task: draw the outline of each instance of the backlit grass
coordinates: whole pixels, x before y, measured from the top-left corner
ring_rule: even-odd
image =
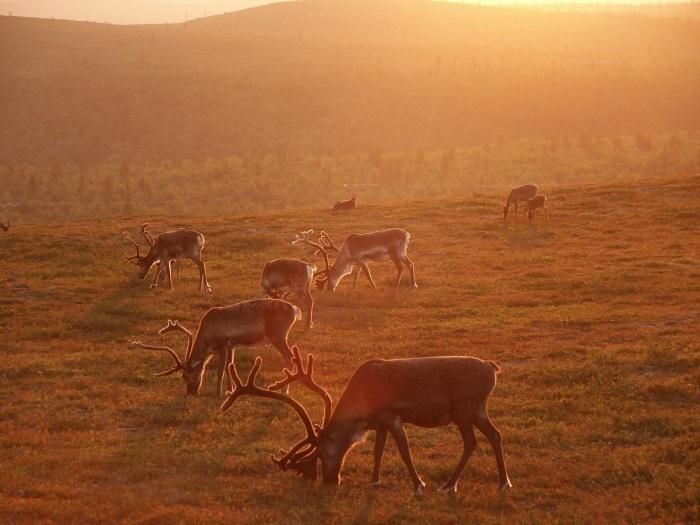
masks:
[[[661,181],[647,180],[628,187],[611,185],[559,189],[550,193],[550,222],[502,221],[497,194],[383,207],[362,207],[353,213],[335,214],[316,209],[294,214],[201,219],[138,217],[109,222],[86,221],[54,226],[19,226],[0,236],[0,353],[0,450],[0,522],[278,523],[631,522],[697,522],[699,515],[700,423],[696,413],[700,396],[700,265],[700,223],[696,216],[699,176]],[[333,491],[274,469],[268,454],[292,444],[304,429],[287,407],[258,399],[241,399],[226,415],[219,413],[213,372],[208,374],[203,394],[183,408],[184,383],[176,376],[157,379],[150,374],[168,367],[167,356],[129,349],[131,339],[158,342],[157,331],[170,317],[193,329],[206,308],[260,296],[258,275],[267,259],[307,255],[288,244],[304,228],[326,229],[338,243],[346,234],[393,226],[405,227],[412,235],[409,254],[416,264],[419,289],[392,290],[393,264],[371,266],[380,289],[372,291],[363,277],[356,291],[347,279],[335,295],[317,293],[316,327],[307,333],[299,322],[290,338],[317,357],[317,378],[337,399],[352,371],[367,358],[459,354],[494,359],[503,367],[490,407],[492,418],[503,434],[506,459],[515,488],[507,497],[498,496],[494,456],[483,436],[452,498],[435,492],[457,463],[462,445],[457,430],[407,428],[417,469],[429,486],[424,498],[414,498],[405,468],[390,440],[383,468],[383,487],[369,487],[373,435],[349,454],[341,486]],[[208,241],[204,252],[214,293],[205,297],[197,293],[197,270],[185,263],[174,292],[148,289],[122,257],[121,230],[134,229],[147,220],[154,232],[183,225],[201,230]],[[273,348],[239,349],[235,359],[245,375],[256,355],[263,355],[262,385],[279,377],[280,357]],[[320,401],[297,386],[292,392],[320,418]],[[168,341],[182,353],[185,340],[172,335]]]

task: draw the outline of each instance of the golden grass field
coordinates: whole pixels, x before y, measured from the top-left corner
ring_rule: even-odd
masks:
[[[235,201],[227,218],[139,217],[54,225],[17,225],[0,237],[0,448],[0,523],[494,523],[698,522],[700,518],[700,385],[700,175],[680,178],[543,190],[550,195],[550,221],[501,220],[501,194],[467,195],[444,200],[359,208],[355,213],[332,213],[324,209],[238,218]],[[412,232],[409,254],[417,268],[419,290],[389,288],[396,269],[389,263],[371,267],[380,288],[374,292],[364,279],[356,291],[346,279],[335,295],[317,293],[316,327],[308,332],[296,324],[290,340],[317,357],[316,378],[337,399],[352,371],[367,358],[442,355],[472,355],[497,361],[503,369],[490,403],[491,418],[503,434],[506,460],[514,487],[508,496],[499,496],[494,456],[483,435],[453,497],[435,492],[457,463],[462,445],[456,428],[423,429],[407,426],[417,470],[428,484],[425,497],[416,498],[393,441],[388,441],[381,488],[370,487],[373,435],[349,454],[340,487],[332,490],[277,470],[268,455],[297,441],[304,429],[287,406],[244,397],[226,414],[219,413],[212,365],[201,396],[183,408],[184,383],[179,377],[151,377],[169,365],[167,356],[130,349],[129,341],[158,342],[157,330],[173,318],[192,328],[208,307],[258,297],[262,264],[275,257],[305,255],[288,244],[302,228],[326,229],[337,242],[349,233],[398,226]],[[194,227],[206,235],[205,257],[214,294],[198,295],[196,268],[187,262],[174,292],[148,289],[122,257],[121,230],[135,231],[147,220],[155,232],[180,226]],[[239,350],[235,360],[244,375],[257,354],[264,356],[261,384],[280,378],[281,359],[273,348]],[[298,386],[291,393],[308,402],[318,420],[321,404]],[[167,339],[182,352],[184,339]]]

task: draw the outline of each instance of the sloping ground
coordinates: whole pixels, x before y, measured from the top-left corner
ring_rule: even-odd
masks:
[[[122,24],[176,23],[211,13],[221,13],[248,8],[265,3],[265,0],[200,0],[196,3],[188,2],[165,2],[161,0],[102,0],[98,3],[90,0],[53,0],[49,3],[42,0],[20,0],[18,1],[0,1],[0,13],[5,14],[10,13],[14,16],[52,18],[76,20],[84,20]]]
[[[88,165],[110,162],[146,165],[254,154],[297,155],[339,155],[373,150],[408,151],[464,147],[512,139],[589,135],[604,136],[696,131],[700,120],[700,20],[662,19],[583,13],[556,13],[441,3],[363,0],[280,3],[175,25],[125,26],[0,16],[0,157],[2,164],[50,165],[70,162]]]
[[[131,218],[112,223],[82,222],[49,228],[28,226],[0,235],[0,353],[0,446],[4,452],[0,479],[0,522],[277,523],[430,522],[698,522],[700,427],[696,411],[700,397],[700,264],[699,175],[664,182],[644,180],[631,187],[618,185],[560,189],[550,192],[550,222],[501,221],[498,195],[482,195],[388,207],[363,207],[348,215],[313,210],[291,215],[213,218],[192,224],[187,218]],[[297,325],[290,338],[317,357],[317,378],[337,398],[351,372],[366,358],[463,354],[498,360],[503,370],[490,404],[492,417],[501,431],[514,489],[507,498],[496,495],[497,476],[492,452],[482,436],[454,498],[435,492],[458,461],[462,446],[456,430],[407,428],[419,472],[429,484],[426,496],[416,500],[393,442],[388,446],[382,488],[370,488],[371,443],[358,446],[347,458],[342,486],[333,491],[273,469],[268,454],[297,440],[302,426],[286,408],[257,399],[243,399],[225,415],[219,414],[210,373],[202,396],[182,408],[183,384],[179,377],[153,378],[150,373],[166,367],[165,357],[128,349],[130,339],[157,342],[156,332],[171,317],[192,328],[208,307],[256,297],[260,270],[267,259],[301,254],[288,244],[296,231],[326,228],[337,241],[350,232],[402,226],[413,234],[409,253],[415,262],[420,289],[389,290],[394,265],[373,265],[380,290],[343,282],[336,295],[317,293],[317,326],[307,333]],[[149,291],[121,258],[123,228],[135,229],[147,219],[155,232],[167,227],[194,226],[204,232],[213,296],[197,295],[195,268],[186,264],[176,291]],[[242,349],[236,356],[240,371],[246,374],[254,355],[262,354],[264,384],[278,377],[280,361],[274,349]],[[292,393],[309,402],[318,418],[320,405],[297,387]]]

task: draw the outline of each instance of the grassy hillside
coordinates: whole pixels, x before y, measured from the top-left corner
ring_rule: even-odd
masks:
[[[52,222],[121,215],[181,214],[185,215],[250,214],[327,205],[356,191],[363,203],[382,204],[476,192],[482,193],[529,179],[545,185],[564,185],[696,173],[700,167],[700,21],[693,18],[663,18],[605,13],[565,13],[410,0],[284,2],[175,25],[127,26],[0,16],[0,204],[17,203],[10,218],[23,223]]]
[[[11,13],[15,16],[50,18],[104,22],[123,24],[176,23],[208,14],[228,12],[266,3],[266,0],[200,0],[194,2],[171,0],[102,0],[98,3],[90,0],[53,0],[48,3],[42,0],[17,0],[13,1],[0,1],[0,11],[4,14]]]
[[[109,163],[92,166],[73,163],[57,163],[44,167],[15,165],[0,169],[0,203],[20,204],[6,210],[7,217],[18,223],[59,222],[81,218],[113,217],[126,214],[164,214],[208,216],[222,214],[251,214],[311,207],[330,207],[335,201],[357,193],[362,204],[382,204],[462,194],[492,192],[496,188],[512,187],[524,180],[535,180],[544,189],[553,186],[634,179],[640,176],[653,177],[679,176],[700,171],[700,133],[674,133],[601,138],[585,134],[548,140],[527,140],[496,142],[480,146],[429,151],[382,152],[375,149],[365,153],[337,155],[299,155],[291,153],[235,156],[204,161],[166,162],[146,165]]]
[[[366,206],[351,214],[332,214],[323,210],[253,217],[229,216],[208,219],[133,217],[107,222],[91,220],[52,226],[23,226],[0,236],[0,354],[0,446],[4,452],[0,480],[0,522],[278,523],[519,522],[698,522],[700,427],[695,411],[700,400],[700,264],[699,176],[636,183],[567,187],[550,191],[550,222],[502,221],[499,211],[500,195],[481,195],[392,206]],[[303,228],[327,229],[333,237],[390,226],[401,226],[413,233],[409,253],[416,264],[419,290],[390,291],[391,264],[372,266],[381,289],[342,283],[336,295],[317,293],[317,326],[307,333],[297,325],[290,338],[317,357],[317,375],[336,400],[351,372],[367,358],[460,354],[498,360],[503,370],[491,401],[491,416],[504,435],[505,454],[515,488],[507,498],[497,496],[495,461],[483,437],[453,498],[435,492],[457,463],[462,446],[456,430],[407,428],[419,472],[429,484],[426,496],[416,500],[393,442],[388,445],[382,488],[369,487],[373,435],[349,454],[341,487],[332,491],[277,471],[268,460],[269,453],[294,442],[303,428],[285,408],[259,399],[241,401],[225,415],[219,414],[210,373],[202,396],[182,410],[183,383],[178,377],[155,379],[150,373],[166,367],[165,357],[129,349],[132,338],[155,343],[157,330],[173,317],[192,327],[209,306],[257,297],[259,273],[265,260],[301,254],[288,243]],[[206,257],[214,293],[204,298],[196,293],[196,271],[188,264],[174,292],[148,290],[122,258],[121,230],[135,228],[146,219],[155,231],[178,226],[194,226],[207,236]],[[257,354],[264,356],[262,376],[266,384],[279,376],[280,360],[273,349],[240,349],[235,359],[244,374]],[[293,393],[319,411],[317,402],[296,388]]]
[[[631,2],[629,3],[574,3],[546,4],[540,4],[535,8],[545,10],[566,12],[611,13],[622,15],[680,18],[689,18],[700,19],[700,2],[690,0],[686,2],[658,3],[652,3],[644,4]]]
[[[4,106],[0,128],[0,156],[3,164],[25,164],[125,162],[136,164],[259,154],[344,154],[377,150],[400,151],[470,146],[496,140],[587,134],[610,135],[698,130],[700,78],[700,20],[668,19],[604,14],[558,13],[420,1],[328,1],[283,2],[178,25],[126,26],[0,16],[0,93]]]

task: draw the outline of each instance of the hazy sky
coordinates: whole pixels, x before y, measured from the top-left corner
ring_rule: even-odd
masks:
[[[139,23],[179,22],[189,19],[227,12],[272,2],[268,0],[183,0],[179,1],[165,0],[16,0],[12,1],[0,0],[0,14],[5,15],[12,11],[12,15],[51,18],[57,18],[126,24]]]
[[[274,2],[270,0],[58,0],[18,0],[12,1],[0,0],[0,14],[6,15],[10,12],[17,16],[50,17],[124,24],[147,23],[179,22],[189,19],[222,13]],[[630,4],[671,3],[674,0],[654,0],[650,1],[630,0],[567,0],[563,2],[556,0],[485,0],[476,1],[448,0],[459,3],[479,3],[483,5],[513,5],[565,3],[569,4],[598,3],[626,3]]]

